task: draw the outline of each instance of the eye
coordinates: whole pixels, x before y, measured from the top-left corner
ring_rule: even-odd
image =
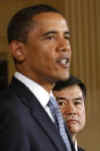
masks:
[[[74,104],[74,105],[78,106],[76,105],[81,105],[82,103],[82,102],[78,100],[79,101],[75,101]]]
[[[64,37],[65,39],[70,41],[70,37],[71,39],[70,34],[65,34]]]
[[[55,36],[50,36],[46,37],[46,39],[50,40],[55,39]]]
[[[49,40],[57,39],[56,38],[56,34],[53,33],[49,33],[45,35],[44,38],[44,39]]]
[[[59,100],[58,103],[62,108],[65,104],[65,102]]]
[[[63,37],[67,40],[70,40],[70,37],[67,36]]]

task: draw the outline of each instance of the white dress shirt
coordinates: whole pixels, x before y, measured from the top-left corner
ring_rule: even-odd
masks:
[[[52,95],[52,93],[49,94],[44,88],[34,81],[30,79],[22,74],[18,72],[16,72],[14,76],[15,78],[22,82],[25,86],[29,88],[29,89],[35,96],[41,105],[49,116],[54,123],[54,119],[52,115],[48,106],[48,102],[49,102],[50,95]]]
[[[75,140],[75,151],[78,151],[77,140]]]

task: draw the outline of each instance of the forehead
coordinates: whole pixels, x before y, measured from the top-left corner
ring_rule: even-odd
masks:
[[[69,31],[68,25],[66,20],[65,19],[61,14],[53,12],[44,12],[46,13],[42,13],[38,15],[37,15],[34,17],[33,18],[34,22],[35,20],[36,26],[37,27],[38,27],[42,29],[45,28],[51,28],[52,31],[52,28],[56,28],[55,27],[60,30],[65,31]]]
[[[68,98],[72,99],[76,97],[82,97],[83,96],[82,91],[78,85],[72,85],[74,86],[70,86],[59,91],[55,91],[54,94],[55,92],[55,96],[62,96],[68,99],[70,99]]]

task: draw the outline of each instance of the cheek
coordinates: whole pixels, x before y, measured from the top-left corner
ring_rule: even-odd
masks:
[[[63,115],[66,113],[67,113],[66,108],[62,107],[60,107],[61,111]]]
[[[44,46],[44,48],[43,46],[39,52],[39,55],[42,61],[43,61],[47,64],[52,63],[54,56],[55,58],[55,54],[54,50],[52,50],[49,46],[49,48],[46,46]],[[47,62],[46,63],[46,61],[47,61]]]
[[[86,122],[86,116],[85,111],[84,109],[82,113],[81,111],[80,118],[80,124],[83,128]]]
[[[45,68],[48,64],[50,64],[51,57],[49,53],[43,49],[39,50],[39,49],[35,51],[37,52],[33,54],[34,61],[38,63],[37,64],[41,65],[42,67],[42,64]],[[34,56],[35,56],[35,57],[34,58]]]
[[[67,118],[67,112],[66,108],[60,108],[63,116],[66,121]]]
[[[57,56],[56,47],[53,43],[48,42],[42,43],[42,42],[38,44],[40,45],[36,48],[39,49],[37,51],[39,52],[36,52],[36,55],[38,55],[38,59],[37,57],[38,60],[41,64],[42,65],[46,68],[47,71],[48,69],[48,72],[52,70],[52,72],[56,71],[57,70],[56,67],[56,60]]]
[[[62,107],[61,108],[62,113],[67,115],[70,111],[70,107],[67,105],[66,107],[66,105]]]

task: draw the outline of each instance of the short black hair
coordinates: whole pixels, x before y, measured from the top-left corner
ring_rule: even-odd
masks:
[[[86,98],[86,87],[84,83],[79,79],[74,76],[71,75],[69,78],[69,79],[62,81],[57,81],[53,89],[53,91],[59,91],[67,87],[75,85],[78,85],[82,91],[84,97]]]
[[[31,29],[32,26],[33,28],[34,21],[32,20],[34,16],[35,16],[41,13],[49,12],[53,12],[58,13],[62,15],[63,15],[62,13],[55,8],[54,8],[51,6],[43,4],[39,4],[39,5],[32,6],[30,7],[24,8],[18,11],[12,18],[8,25],[7,33],[8,39],[8,43],[9,43],[13,40],[17,40],[23,42],[24,44],[27,40],[27,36],[29,32]]]

